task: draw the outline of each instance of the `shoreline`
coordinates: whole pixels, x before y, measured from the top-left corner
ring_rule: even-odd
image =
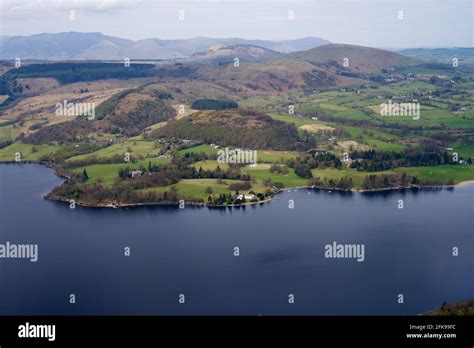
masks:
[[[453,185],[437,185],[401,187],[376,189],[372,190],[354,189],[349,190],[334,188],[323,188],[311,186],[303,186],[284,188],[276,192],[273,196],[261,201],[247,202],[241,204],[223,205],[208,205],[204,203],[190,202],[185,202],[185,205],[197,207],[220,208],[242,207],[260,204],[262,205],[271,202],[277,194],[287,191],[302,189],[324,190],[330,192],[332,191],[352,193],[372,193],[403,190],[410,189],[446,189],[466,186],[470,184],[474,184],[474,180],[469,180]],[[79,206],[94,208],[114,208],[112,209],[145,206],[178,206],[179,203],[170,202],[150,203],[116,203],[118,204],[109,203],[91,204],[84,202],[76,201],[75,204]],[[67,198],[50,196],[50,192],[42,197],[47,200],[56,201],[66,203],[71,203]]]
[[[455,186],[462,187],[472,185],[474,185],[474,180],[466,180],[468,181],[463,181],[453,186]]]
[[[283,188],[275,192],[273,196],[261,201],[247,202],[241,204],[225,205],[208,205],[204,203],[190,202],[185,201],[185,205],[188,205],[198,207],[219,208],[234,207],[242,207],[250,205],[263,204],[271,202],[273,200],[274,196],[285,191],[303,189],[317,189],[332,192],[330,191],[358,193],[364,193],[394,191],[409,189],[427,189],[431,188],[436,189],[446,189],[474,185],[474,180],[466,180],[453,185],[429,185],[425,186],[421,185],[415,185],[404,187],[396,187],[373,189],[368,190],[355,188],[349,189],[318,187],[311,185]],[[140,203],[104,203],[92,204],[85,202],[75,201],[75,205],[93,208],[123,208],[145,206],[176,206],[180,203],[170,202]],[[63,179],[69,179],[69,177],[62,172],[58,166],[53,164],[39,161],[23,161],[19,162],[11,161],[0,162],[0,164],[36,164],[44,166],[53,170],[56,176]],[[71,199],[60,197],[51,196],[51,191],[44,195],[43,194],[43,199],[65,203],[70,203]]]
[[[161,202],[139,203],[106,203],[92,204],[84,202],[79,201],[75,201],[75,205],[78,206],[92,208],[111,208],[113,209],[146,206],[170,206],[174,207],[179,206],[179,203],[171,202]],[[190,202],[185,202],[185,206],[202,207],[214,208],[241,207],[252,205],[262,204],[269,203],[273,198],[268,198],[262,201],[248,202],[240,204],[226,205],[208,205],[204,203]],[[53,201],[69,204],[71,200],[66,198],[61,197],[51,196],[49,192],[48,194],[44,195],[42,199]]]

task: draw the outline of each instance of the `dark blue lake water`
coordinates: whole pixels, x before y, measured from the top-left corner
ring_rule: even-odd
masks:
[[[37,165],[0,165],[0,242],[39,244],[39,258],[36,264],[24,259],[0,259],[0,315],[21,314],[168,314],[335,315],[366,315],[415,314],[439,307],[444,301],[453,302],[474,297],[474,186],[458,187],[452,190],[427,190],[364,194],[352,194],[301,189],[280,194],[271,202],[263,205],[229,209],[145,207],[122,209],[71,208],[65,204],[43,200],[41,196],[62,182],[50,169]],[[365,245],[365,260],[326,258],[324,246],[333,242]],[[69,294],[76,294],[76,304],[69,304]],[[185,304],[178,303],[178,294],[185,294]],[[404,294],[404,304],[397,303],[397,294]],[[131,247],[131,256],[124,256],[124,247]],[[452,256],[452,247],[459,247],[459,256]],[[294,294],[295,304],[288,303],[288,294]],[[404,210],[397,207],[399,199],[404,200]],[[294,200],[294,209],[287,208],[289,199]],[[234,247],[239,247],[241,256],[234,256]]]

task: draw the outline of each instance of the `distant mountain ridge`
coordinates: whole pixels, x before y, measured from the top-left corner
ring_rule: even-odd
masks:
[[[16,58],[29,59],[64,60],[121,60],[125,58],[136,59],[168,59],[189,57],[196,53],[204,51],[214,45],[241,45],[258,46],[276,52],[287,53],[310,49],[330,42],[321,38],[311,37],[292,40],[275,41],[265,40],[250,40],[239,38],[216,38],[198,37],[189,39],[167,40],[152,38],[134,41],[106,35],[96,32],[89,33],[73,32],[65,32],[61,33],[45,33],[28,36],[0,36],[0,59],[12,59]]]
[[[397,53],[374,48],[343,44],[327,44],[312,49],[286,54],[280,53],[257,46],[249,45],[215,45],[190,57],[170,60],[160,64],[133,64],[126,70],[122,64],[110,64],[106,62],[57,62],[53,64],[26,64],[18,69],[11,69],[2,74],[2,79],[10,84],[6,94],[12,96],[8,100],[12,101],[17,95],[13,80],[20,78],[52,77],[62,84],[113,78],[124,79],[136,78],[165,79],[198,79],[203,82],[224,87],[231,91],[245,92],[250,94],[264,92],[271,93],[286,92],[293,90],[312,92],[324,89],[345,87],[363,83],[375,79],[383,79],[379,74],[386,74],[393,68],[423,65],[422,60],[401,55]],[[236,70],[235,57],[243,60]]]

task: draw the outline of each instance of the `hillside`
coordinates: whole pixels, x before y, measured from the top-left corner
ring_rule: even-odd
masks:
[[[270,93],[287,92],[293,90],[298,90],[311,91],[315,89],[321,89],[352,85],[359,80],[338,75],[326,68],[317,66],[298,58],[288,58],[284,57],[265,62],[245,63],[241,63],[237,68],[232,64],[228,64],[224,66],[212,67],[199,67],[198,72],[201,78],[210,81],[215,81],[222,85],[238,92],[251,93],[255,93],[266,92]]]
[[[94,138],[95,133],[102,134],[120,134],[130,136],[137,135],[146,128],[157,123],[169,120],[175,116],[176,112],[165,97],[159,93],[154,93],[154,90],[146,90],[142,87],[137,89],[130,89],[120,92],[103,102],[96,108],[94,120],[88,120],[83,117],[77,116],[73,120],[56,124],[41,127],[39,130],[22,139],[26,142],[33,144],[42,144],[51,142],[68,143],[74,142],[80,139],[85,140]]]
[[[190,57],[178,61],[188,62],[205,63],[220,64],[232,62],[233,63],[236,56],[242,62],[254,62],[270,60],[282,56],[282,54],[262,47],[251,45],[215,45],[206,49],[205,51],[196,53]]]
[[[287,92],[293,90],[311,91],[332,88],[345,87],[362,83],[362,79],[366,80],[386,69],[394,67],[418,65],[424,63],[419,60],[403,56],[397,53],[379,49],[352,45],[329,44],[303,51],[288,54],[267,61],[242,63],[237,67],[230,63],[217,69],[200,68],[199,73],[202,78],[206,78],[212,81],[216,80],[220,83],[241,92]],[[345,57],[349,59],[349,67],[343,67]]]
[[[135,45],[133,41],[105,35],[98,33],[65,32],[52,34],[45,33],[28,36],[13,36],[0,39],[0,45],[1,59],[12,59],[18,57],[22,58],[37,59],[65,60],[72,59],[93,59],[98,56],[90,53],[94,52],[101,55],[106,59],[109,57],[120,57],[123,59],[123,51]]]
[[[306,51],[291,53],[287,57],[302,59],[314,65],[329,67],[338,70],[345,70],[357,73],[363,73],[367,74],[378,73],[383,69],[399,66],[410,66],[422,64],[418,59],[407,57],[397,53],[385,50],[374,48],[361,46],[341,44],[327,44]],[[348,57],[348,67],[344,66],[344,59]]]
[[[156,138],[176,138],[193,140],[198,142],[213,143],[223,146],[231,146],[254,149],[294,150],[299,146],[304,147],[304,144],[299,143],[299,138],[297,129],[292,125],[279,121],[274,120],[269,116],[260,112],[254,112],[243,110],[227,111],[200,111],[179,120],[170,121],[167,125],[156,130],[151,135]]]
[[[136,134],[148,127],[154,124],[168,120],[176,116],[176,112],[169,103],[167,95],[156,93],[152,90],[146,92],[141,88],[137,90],[129,90],[118,94],[112,97],[108,100],[99,105],[97,112],[97,117],[109,122],[114,126],[119,127],[125,134],[132,135]]]

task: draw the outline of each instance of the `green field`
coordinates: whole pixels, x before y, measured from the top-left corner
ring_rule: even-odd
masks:
[[[464,145],[454,144],[452,145],[453,151],[458,152],[459,155],[465,158],[470,158],[468,157],[474,158],[474,145]]]
[[[319,125],[325,124],[324,122],[311,120],[312,119],[301,117],[302,116],[290,115],[285,115],[273,113],[268,114],[273,118],[273,119],[278,120],[283,122],[292,123],[297,127],[298,127],[309,124],[321,124]]]
[[[318,177],[322,180],[327,179],[327,180],[332,179],[338,180],[346,176],[352,178],[354,188],[362,188],[362,183],[365,177],[370,174],[374,175],[389,174],[393,174],[393,171],[384,171],[371,173],[365,172],[360,172],[355,169],[351,168],[343,168],[340,170],[333,168],[328,168],[324,169],[314,169],[311,171],[314,178]]]
[[[461,118],[461,115],[469,115],[471,102],[470,95],[454,94],[451,99],[435,98],[431,100],[420,100],[421,108],[421,114],[420,119],[414,120],[410,117],[384,117],[378,114],[376,107],[393,96],[398,96],[405,100],[417,97],[411,97],[413,93],[421,92],[425,94],[437,90],[434,85],[421,81],[402,81],[375,89],[362,89],[356,94],[352,92],[329,92],[317,94],[310,99],[300,98],[295,110],[299,113],[312,113],[322,111],[329,115],[350,120],[369,120],[375,126],[385,123],[395,126],[399,125],[420,126],[444,126],[448,128],[470,128],[474,127],[472,120]],[[274,114],[270,115],[275,119],[293,123],[298,127],[304,124],[311,124],[306,120],[293,115],[282,115]],[[468,110],[455,115],[447,110],[449,103],[467,106]],[[371,114],[363,110],[363,108],[370,108],[377,112]],[[459,84],[458,87],[469,89],[469,85]],[[383,99],[375,98],[382,95]]]
[[[391,86],[384,91],[386,91],[390,93],[397,94],[407,94],[412,92],[421,91],[432,91],[436,89],[435,86],[432,85],[428,83],[422,81],[418,81],[414,82],[412,81],[408,82],[404,81],[403,82],[399,82],[389,85]]]
[[[183,155],[187,153],[201,153],[212,154],[216,154],[218,150],[211,146],[206,144],[201,144],[203,145],[200,145],[188,148],[181,150],[178,151],[179,154]]]
[[[444,126],[448,128],[474,128],[474,120],[461,118],[445,109],[433,108],[429,109],[421,109],[419,119],[413,119],[413,117],[401,116],[382,116],[374,113],[374,119],[390,124],[396,124],[414,126]]]
[[[227,170],[228,168],[228,164],[224,163],[218,163],[217,161],[211,160],[205,160],[203,161],[199,161],[194,163],[190,165],[198,170],[200,167],[204,170],[214,170],[218,167],[218,165],[221,170]]]
[[[254,168],[248,166],[243,169],[244,172],[257,179],[262,180],[269,178],[274,182],[283,184],[284,187],[291,187],[308,186],[308,180],[297,176],[292,168],[288,168],[289,171],[287,175],[279,175],[270,172],[269,165],[262,164],[258,165]]]
[[[271,118],[289,123],[292,123],[297,127],[310,124],[321,125],[326,125],[334,128],[337,127],[341,128],[347,131],[351,134],[351,138],[342,138],[339,140],[356,140],[356,137],[361,136],[368,145],[369,147],[384,151],[398,151],[403,150],[406,146],[400,143],[392,142],[389,140],[399,140],[398,136],[375,129],[368,129],[360,127],[346,126],[342,126],[332,122],[327,122],[314,120],[297,116],[285,115],[271,114]],[[371,135],[367,134],[370,132]]]
[[[60,149],[60,146],[54,145],[35,145],[20,143],[14,143],[0,150],[0,162],[4,162],[15,161],[15,155],[18,151],[21,155],[21,160],[26,161],[38,161],[42,157],[47,154],[52,153]]]
[[[404,172],[409,175],[417,176],[418,178],[427,180],[431,179],[433,180],[437,180],[443,183],[448,183],[450,179],[456,184],[461,182],[466,181],[474,180],[474,165],[439,165],[441,166],[423,167],[419,167],[397,168],[393,171],[400,173]]]
[[[6,141],[12,140],[12,135],[13,128],[10,124],[9,126],[6,126],[0,127],[0,143]]]
[[[78,173],[83,173],[84,168],[86,170],[89,178],[87,182],[94,182],[97,178],[101,179],[104,186],[111,186],[118,177],[118,173],[121,168],[139,169],[141,165],[145,168],[147,168],[150,161],[152,165],[161,165],[166,164],[170,162],[170,158],[148,158],[136,162],[113,164],[98,164],[75,168],[74,167],[73,172]]]
[[[160,193],[168,190],[172,187],[175,187],[181,197],[190,198],[199,198],[207,201],[210,194],[205,191],[209,186],[212,190],[212,194],[229,194],[230,192],[229,185],[233,183],[243,182],[239,180],[224,180],[224,184],[219,184],[216,179],[185,179],[180,181],[176,184],[162,187],[156,187],[140,190],[137,192],[158,192]],[[258,182],[252,183],[251,189],[246,191],[241,191],[241,193],[248,193],[249,191],[253,191],[257,193],[264,193],[267,188]]]
[[[289,159],[293,158],[298,157],[298,153],[294,151],[284,151],[262,150],[258,150],[257,155],[257,163],[268,163],[283,162]]]
[[[374,129],[368,129],[356,127],[344,126],[343,129],[347,131],[352,135],[350,139],[354,140],[358,137],[362,137],[363,141],[367,143],[369,147],[379,150],[384,151],[400,151],[406,148],[406,146],[400,143],[393,142],[401,139],[397,136]]]
[[[281,162],[291,158],[294,158],[298,156],[298,153],[294,151],[285,151],[263,150],[257,150],[257,163],[268,163]],[[199,153],[214,154],[218,154],[218,150],[224,150],[224,148],[220,148],[216,149],[206,144],[184,149],[177,152],[182,155],[188,153]],[[229,147],[229,151],[233,149],[233,147]]]
[[[116,155],[123,156],[126,152],[130,153],[131,159],[143,157],[155,156],[159,154],[159,151],[156,147],[154,141],[140,140],[127,140],[107,147],[91,153],[82,155],[75,156],[68,159],[67,162],[71,162],[81,160],[85,160],[89,159],[93,157],[102,158],[107,158]]]
[[[323,111],[327,111],[330,115],[343,118],[357,120],[368,120],[371,118],[367,114],[357,109],[326,103],[320,103],[320,107]]]
[[[432,179],[433,180],[437,180],[443,183],[447,183],[452,179],[455,184],[465,181],[474,180],[474,165],[441,165],[443,166],[420,167],[402,167],[387,171],[373,172],[361,172],[351,168],[344,168],[340,170],[331,168],[321,170],[319,169],[313,169],[312,172],[313,177],[318,177],[321,179],[339,179],[345,176],[349,176],[353,181],[353,186],[356,188],[361,188],[364,178],[369,175],[375,175],[401,173],[405,173],[411,176],[415,176],[422,180]]]

